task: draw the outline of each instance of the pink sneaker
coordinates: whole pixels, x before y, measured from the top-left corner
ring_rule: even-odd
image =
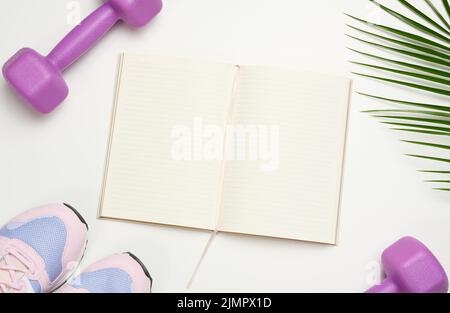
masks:
[[[36,293],[45,293],[53,291],[63,284],[70,277],[82,258],[87,242],[87,233],[88,227],[85,221],[77,211],[67,204],[52,204],[29,210],[18,216],[0,229],[0,293],[10,292],[17,293],[25,292]]]
[[[129,253],[118,254],[107,257],[91,265],[77,277],[61,288],[58,292],[65,293],[151,293],[152,279],[148,271],[140,260],[135,255]]]

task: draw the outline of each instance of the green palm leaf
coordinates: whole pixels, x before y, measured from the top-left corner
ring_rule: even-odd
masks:
[[[392,109],[390,110],[367,110],[362,112],[364,113],[368,113],[372,114],[377,113],[403,113],[408,114],[406,113],[411,113],[419,115],[429,115],[434,116],[445,117],[450,118],[450,114],[446,113],[436,112],[432,111],[418,110],[406,110],[402,109],[402,110],[397,109],[397,110]]]
[[[442,0],[442,2],[446,10],[448,16],[450,19],[450,5],[448,1],[446,0]]]
[[[435,144],[431,143],[415,141],[403,140],[405,142],[420,145],[429,146],[437,148],[450,150],[450,146],[446,145]]]
[[[429,109],[431,109],[439,111],[450,112],[450,106],[437,105],[431,104],[418,103],[414,102],[400,100],[383,97],[367,94],[368,93],[357,92],[358,94],[363,95],[367,97],[379,100],[381,100],[398,104],[403,105],[418,107]]]
[[[398,65],[404,67],[413,69],[443,77],[450,78],[450,72],[446,71],[443,71],[435,68],[423,66],[396,60],[389,59],[387,58],[381,57],[371,54],[359,51],[355,49],[350,48],[348,49],[356,53],[370,57],[370,58],[390,63]]]
[[[396,44],[397,45],[412,49],[418,51],[433,55],[442,58],[446,60],[450,60],[450,55],[447,54],[425,46],[421,46],[413,43],[407,42],[380,35],[367,31],[361,29],[348,24],[345,24],[349,27],[359,32],[370,36],[381,40]]]
[[[450,29],[450,25],[439,11],[430,0],[425,0],[425,1],[432,10],[442,23],[446,26],[449,31]],[[446,2],[448,6],[448,2],[444,1],[443,0],[444,5]]]
[[[418,129],[413,129],[395,128],[390,128],[393,130],[405,132],[418,133],[431,135],[442,136],[450,136],[450,133],[442,132],[430,131]]]
[[[417,84],[408,82],[409,81],[401,81],[378,76],[370,75],[365,74],[356,72],[352,72],[353,74],[382,81],[413,88],[422,90],[437,94],[448,96],[450,96],[450,90],[443,89],[439,88],[431,87],[424,85]]]
[[[393,28],[387,26],[369,22],[359,18],[346,14],[348,16],[366,25],[377,29],[397,36],[404,37],[405,39],[409,39],[422,44],[432,46],[436,48],[450,52],[450,47],[444,45],[431,40],[421,36],[408,32]]]
[[[400,4],[401,3],[411,11],[436,28],[448,35],[450,35],[450,32],[439,24],[437,23],[425,14],[409,3],[408,1],[404,0],[399,0]],[[425,0],[435,13],[437,12],[440,16],[439,12],[429,0]],[[442,20],[445,22],[446,26],[448,26],[445,19]]]
[[[413,121],[434,124],[449,125],[450,127],[450,120],[445,120],[426,118],[420,117],[404,116],[400,116],[380,115],[376,115],[375,117],[387,119],[391,119],[398,120],[398,119],[403,120]]]
[[[450,38],[439,33],[431,29],[426,26],[411,19],[397,12],[386,7],[374,0],[369,0],[377,5],[382,9],[391,15],[407,24],[412,27],[428,35],[432,36],[441,40],[445,42],[450,43]],[[406,1],[397,0],[403,3]]]
[[[369,36],[382,43],[366,40],[350,34],[346,35],[362,44],[399,56],[395,58],[381,56],[365,51],[349,48],[353,52],[365,58],[380,62],[390,64],[385,66],[361,61],[351,61],[351,63],[361,68],[379,71],[385,74],[381,76],[358,72],[351,72],[361,77],[377,80],[383,83],[411,88],[417,92],[427,92],[444,97],[446,103],[450,103],[450,24],[446,17],[450,18],[450,6],[448,0],[440,0],[445,11],[441,11],[431,0],[423,0],[424,4],[431,9],[433,16],[425,14],[419,7],[411,4],[409,0],[397,0],[405,8],[406,13],[391,9],[375,0],[368,0],[375,4],[382,10],[396,19],[415,32],[410,32],[385,25],[375,24],[351,15],[345,14],[352,19],[376,31],[370,31],[348,24],[349,29],[362,35]],[[378,119],[384,124],[391,126],[393,130],[422,135],[421,140],[408,139],[402,141],[413,146],[420,146],[427,147],[432,152],[424,154],[407,154],[408,156],[428,161],[432,164],[450,164],[450,152],[445,158],[445,154],[450,151],[450,146],[447,142],[438,142],[450,136],[450,104],[422,103],[362,92],[357,93],[363,96],[378,101],[400,106],[400,108],[367,110],[363,111]],[[430,183],[449,184],[450,170],[435,170],[431,169],[419,171],[426,174],[443,176],[425,180]],[[450,191],[450,188],[433,188],[442,191]],[[439,155],[445,152],[443,156],[437,156],[433,151],[440,151]],[[414,59],[414,62],[405,61],[400,58]],[[395,75],[396,79],[384,75]],[[423,140],[424,136],[434,140]]]
[[[361,42],[387,50],[395,52],[399,54],[406,55],[420,60],[429,62],[448,67],[450,67],[450,62],[447,61],[443,59],[425,54],[416,53],[411,51],[399,49],[375,43],[365,40],[359,38],[354,36],[348,35],[350,37]]]
[[[381,123],[388,125],[397,126],[408,127],[407,130],[415,130],[420,131],[418,130],[431,131],[436,131],[442,133],[446,133],[446,135],[450,135],[450,128],[438,126],[427,125],[410,123],[400,122],[386,122],[386,121]]]
[[[384,71],[391,72],[402,75],[417,78],[428,81],[445,85],[449,86],[450,85],[450,81],[449,80],[433,76],[411,72],[396,69],[392,68],[388,68],[370,64],[352,61],[351,63],[359,65]],[[449,92],[448,96],[449,94],[450,96],[450,90]]]
[[[441,162],[450,163],[450,159],[439,158],[437,157],[425,156],[421,155],[407,154],[407,156],[411,156],[412,157],[424,159],[436,161]]]

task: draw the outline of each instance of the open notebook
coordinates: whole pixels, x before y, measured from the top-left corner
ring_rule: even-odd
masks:
[[[121,56],[116,98],[99,212],[101,217],[165,224],[204,229],[311,241],[334,244],[336,239],[350,83],[346,78],[303,71],[255,66],[243,66],[132,54],[125,54]]]

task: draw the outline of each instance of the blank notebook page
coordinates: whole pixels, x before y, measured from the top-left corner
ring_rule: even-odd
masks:
[[[235,125],[253,125],[278,126],[279,162],[257,161],[236,161],[227,163],[220,223],[220,230],[233,232],[330,243],[335,244],[339,207],[339,199],[341,182],[350,81],[346,78],[300,71],[248,66],[240,66],[237,91],[234,106],[234,117],[233,121]],[[271,145],[274,151],[276,145]]]
[[[336,238],[350,80],[335,76],[301,71],[252,66],[240,66],[129,54],[122,57],[100,208],[100,216],[105,217],[266,236],[312,241],[335,244]],[[199,160],[178,160],[173,158],[175,127],[183,125],[192,130],[193,120],[200,118],[204,126],[213,125],[223,128],[227,125],[258,128],[258,141],[237,141],[221,152],[230,159],[213,161]],[[224,140],[236,139],[236,134],[228,128]],[[259,152],[256,160],[248,160],[255,151]],[[266,139],[260,138],[266,130]]]
[[[173,129],[178,125],[192,125],[194,117],[201,117],[205,123],[216,125],[225,125],[233,84],[235,67],[231,65],[180,60],[173,58],[158,58],[141,55],[125,54],[122,58],[108,159],[105,174],[100,215],[106,217],[176,225],[199,228],[214,229],[216,225],[218,194],[222,191],[219,182],[222,172],[222,161],[178,161],[173,159],[171,153],[173,146]]]

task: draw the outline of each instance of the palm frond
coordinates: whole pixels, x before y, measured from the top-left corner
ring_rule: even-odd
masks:
[[[361,55],[363,55],[371,58],[377,60],[398,65],[407,68],[413,69],[424,72],[443,77],[450,78],[450,72],[446,71],[444,71],[431,67],[423,66],[411,63],[381,57],[354,49],[350,48],[348,49],[350,50]]]
[[[446,79],[419,73],[400,70],[394,68],[390,68],[359,62],[352,61],[351,63],[371,68],[380,70],[394,73],[406,76],[408,76],[424,80],[441,84],[448,86],[450,86],[450,81]],[[448,95],[450,95],[450,89],[449,91]]]
[[[450,150],[450,146],[446,145],[436,144],[425,142],[414,141],[406,140],[402,140],[405,142],[414,144],[421,145],[429,146],[441,149],[445,149]]]
[[[400,40],[395,39],[370,32],[348,24],[345,24],[349,27],[363,34],[365,34],[375,38],[381,40],[396,44],[396,45],[401,46],[432,55],[442,58],[446,60],[450,60],[450,55],[446,54],[446,53],[435,50],[426,46],[423,46],[416,44]]]
[[[358,94],[363,95],[367,97],[379,100],[381,100],[398,104],[403,105],[419,107],[423,108],[436,110],[439,111],[450,112],[450,106],[449,106],[430,104],[419,103],[389,98],[377,96],[365,93],[359,92],[357,92]]]
[[[446,27],[449,31],[450,29],[450,25],[444,17],[439,11],[433,3],[429,0],[425,0],[425,1],[435,14],[439,19]],[[444,1],[442,2],[447,3],[448,6],[448,2]]]
[[[433,124],[449,125],[450,127],[450,120],[446,120],[426,118],[421,117],[405,116],[385,115],[375,115],[375,117],[380,118],[387,119],[400,120],[404,120],[411,121],[428,123]]]
[[[450,114],[448,113],[436,112],[432,111],[418,110],[395,109],[391,109],[387,110],[371,110],[361,111],[364,113],[374,114],[387,113],[403,113],[407,114],[410,113],[420,115],[429,115],[433,116],[446,117],[450,118]]]
[[[447,15],[450,19],[450,5],[448,1],[446,0],[442,0],[442,2],[446,10],[447,14]]]
[[[426,170],[419,170],[419,172],[426,173],[441,174],[450,174],[450,171],[442,171]]]
[[[436,48],[450,52],[450,47],[444,45],[431,40],[425,37],[401,30],[378,24],[369,22],[365,20],[358,18],[348,14],[345,14],[348,16],[366,25],[385,32],[411,40],[424,45],[432,46]]]
[[[450,180],[426,180],[426,182],[433,183],[450,183]]]
[[[427,22],[447,35],[450,35],[450,32],[445,28],[440,25],[414,6],[409,3],[408,1],[404,0],[399,0],[400,4],[401,3],[411,11],[415,14],[420,17]],[[441,16],[439,12],[436,8],[432,3],[432,2],[428,0],[424,0],[430,7],[438,16],[441,20],[441,22],[443,21],[445,25],[446,26],[450,28],[445,19]]]
[[[450,136],[450,133],[433,131],[430,131],[418,129],[413,129],[395,128],[390,128],[393,130],[405,132],[418,133],[431,135],[442,136]]]
[[[448,67],[450,67],[450,62],[447,61],[443,59],[425,54],[422,54],[406,50],[396,48],[379,44],[365,40],[359,38],[354,36],[348,35],[349,37],[364,43],[380,48],[386,50],[395,52],[399,54],[408,56],[412,57],[421,61],[425,61]]]
[[[392,16],[396,18],[410,26],[426,34],[439,39],[447,43],[450,43],[450,38],[439,33],[426,26],[395,11],[390,9],[374,0],[369,0],[377,5],[383,10],[388,13]],[[398,0],[399,2],[404,3],[407,1]]]
[[[394,105],[400,106],[400,108],[377,109],[362,111],[380,120],[383,124],[391,126],[391,129],[405,133],[421,135],[420,140],[408,139],[401,140],[411,146],[420,146],[431,151],[426,153],[408,153],[407,156],[424,160],[434,164],[450,164],[450,146],[447,141],[440,142],[450,137],[450,21],[450,6],[448,0],[441,0],[441,9],[431,0],[424,0],[424,5],[428,6],[431,10],[429,15],[408,0],[397,0],[406,10],[395,10],[374,0],[368,0],[379,7],[383,12],[395,18],[412,31],[407,31],[386,25],[376,24],[349,14],[345,14],[354,21],[360,23],[371,31],[346,23],[350,31],[373,39],[374,41],[361,38],[355,35],[347,34],[350,38],[370,48],[370,47],[398,57],[381,56],[376,53],[348,47],[352,52],[364,58],[368,58],[377,63],[361,61],[351,61],[351,63],[360,68],[382,73],[382,75],[353,71],[355,75],[395,86],[405,87],[414,90],[419,93],[427,92],[444,98],[446,104],[424,103],[394,98],[384,95],[376,95],[364,92],[356,92],[369,99]],[[426,180],[426,182],[436,184],[450,184],[450,170],[434,169],[418,171],[425,174],[437,176]],[[450,191],[449,187],[432,189],[443,191]]]
[[[360,76],[391,83],[393,84],[400,85],[416,89],[424,90],[429,92],[446,96],[450,96],[450,90],[426,86],[427,85],[422,85],[405,81],[401,81],[383,77],[365,74],[357,72],[352,72],[353,74],[358,75]]]
[[[419,155],[409,154],[405,154],[408,156],[418,158],[430,160],[441,162],[450,163],[450,159],[441,158],[429,156]]]

